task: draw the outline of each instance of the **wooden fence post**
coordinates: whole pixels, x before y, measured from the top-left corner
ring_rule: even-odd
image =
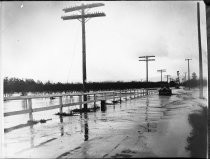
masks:
[[[127,100],[127,90],[125,90],[125,100]]]
[[[104,93],[104,99],[106,102],[106,93]]]
[[[96,108],[96,94],[94,94],[94,108]]]
[[[115,92],[113,92],[113,104],[115,101]]]
[[[60,111],[60,116],[63,112],[62,109],[63,109],[62,96],[60,96],[59,99]]]
[[[126,91],[126,95],[127,101],[129,97],[129,93],[127,89]]]
[[[32,111],[33,113],[32,104],[32,99],[30,99],[32,98],[28,99],[29,111],[30,111],[29,114],[29,121],[33,121],[33,116]]]
[[[70,96],[70,102],[72,102],[73,104],[74,100],[73,96]]]
[[[128,89],[127,92],[127,99],[129,99],[129,94],[130,94]]]
[[[119,94],[120,98],[120,104],[121,102],[121,89],[120,92],[120,96]]]
[[[80,108],[81,110],[82,108],[82,95],[79,95]]]

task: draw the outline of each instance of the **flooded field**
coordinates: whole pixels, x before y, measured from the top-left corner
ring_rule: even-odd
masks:
[[[177,89],[173,91],[174,95],[170,96],[159,96],[155,94],[129,100],[113,105],[107,105],[107,109],[104,111],[99,110],[94,112],[80,114],[60,118],[54,114],[58,112],[58,110],[34,113],[34,119],[53,119],[42,124],[38,124],[19,129],[13,130],[5,134],[4,152],[5,157],[44,158],[94,158],[143,157],[192,157],[195,152],[193,146],[194,144],[193,132],[201,129],[196,127],[193,120],[195,118],[202,123],[206,122],[205,118],[195,116],[196,112],[198,115],[203,109],[207,107],[207,99],[198,99],[198,89],[190,90]],[[26,117],[28,120],[28,114],[8,117],[5,118],[5,128],[10,127],[18,123],[25,123]],[[198,147],[205,146],[205,132],[196,143]],[[5,111],[11,111],[15,105],[5,103]],[[51,102],[46,99],[40,99],[35,102],[40,103]],[[205,152],[201,151],[195,153],[201,156],[205,156]],[[19,110],[25,104],[19,103]],[[205,88],[205,97],[207,95]],[[52,102],[58,102],[56,99]],[[6,104],[9,106],[6,109]],[[65,99],[67,101],[72,99]],[[206,125],[204,123],[204,130]]]

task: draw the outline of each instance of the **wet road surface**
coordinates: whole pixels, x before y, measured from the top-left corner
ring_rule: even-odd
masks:
[[[197,91],[188,91],[180,89],[176,90],[173,90],[174,95],[170,97],[165,96],[151,95],[147,97],[140,97],[130,100],[124,101],[120,104],[111,105],[107,105],[107,110],[103,112],[99,111],[95,112],[79,114],[70,117],[56,118],[44,124],[39,124],[32,126],[11,131],[12,132],[5,133],[5,142],[4,146],[5,150],[5,157],[44,158],[102,158],[149,157],[191,157],[190,151],[186,149],[187,145],[189,144],[187,139],[192,131],[192,126],[190,125],[188,120],[189,114],[201,109],[202,107],[206,107],[207,101],[206,99],[197,99]]]

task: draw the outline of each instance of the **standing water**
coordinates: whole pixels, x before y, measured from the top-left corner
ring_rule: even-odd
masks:
[[[76,158],[129,157],[191,157],[191,151],[186,148],[190,143],[188,140],[193,128],[189,122],[189,115],[195,111],[200,110],[203,103],[198,100],[196,96],[197,90],[188,91],[180,89],[172,92],[176,95],[168,96],[159,96],[156,94],[137,98],[130,100],[124,100],[121,104],[107,105],[106,111],[98,111],[89,113],[77,114],[74,116],[61,117],[53,115],[58,112],[58,109],[36,113],[34,113],[34,120],[51,118],[53,119],[44,124],[38,124],[15,130],[5,133],[5,138],[4,151],[6,157],[43,158]],[[5,128],[22,122],[23,124],[28,118],[28,114],[5,117]],[[24,102],[10,101],[3,105],[7,111],[18,110],[25,109]],[[51,100],[45,99],[33,99],[33,108],[38,107],[58,104],[58,99]],[[66,102],[73,100],[78,100],[66,98]],[[70,108],[66,108],[66,112]]]

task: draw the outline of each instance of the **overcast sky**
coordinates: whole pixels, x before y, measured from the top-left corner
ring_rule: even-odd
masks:
[[[160,74],[156,69],[166,69],[166,73],[176,77],[176,71],[180,71],[182,76],[187,70],[187,62],[184,58],[193,58],[190,62],[191,73],[194,72],[199,75],[198,52],[197,17],[196,2],[159,2],[136,2],[122,1],[116,2],[104,1],[105,6],[90,9],[89,12],[101,11],[105,12],[106,16],[89,19],[86,25],[87,81],[132,81],[145,80],[146,72],[145,74],[146,66],[145,62],[139,62],[137,57],[147,55],[155,55],[155,61],[149,62],[149,81],[160,81]],[[35,80],[58,82],[82,82],[82,54],[81,23],[77,20],[62,21],[61,16],[73,14],[71,13],[64,13],[61,9],[71,6],[79,5],[83,2],[58,2],[54,1],[41,2],[1,2],[1,38],[2,70],[5,77],[31,78]],[[207,77],[206,19],[205,18],[205,6],[201,1],[201,19],[204,77]],[[87,4],[92,2],[85,2],[83,3]]]

